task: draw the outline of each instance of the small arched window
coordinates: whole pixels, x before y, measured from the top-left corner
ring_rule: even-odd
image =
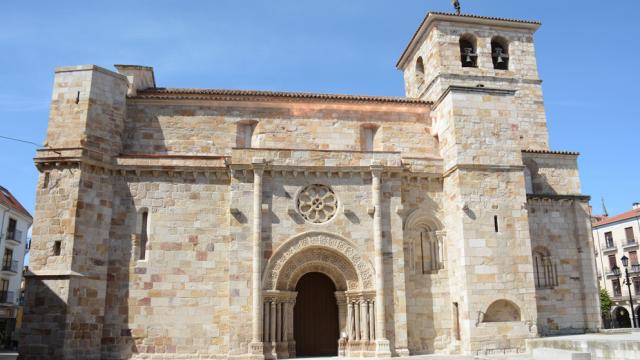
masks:
[[[419,56],[416,62],[416,66],[415,71],[416,80],[420,85],[424,80],[424,73],[425,71],[423,58]]]
[[[558,284],[558,280],[557,269],[554,258],[550,254],[549,250],[543,247],[537,247],[533,252],[533,262],[535,286],[539,289],[547,289],[556,287]]]
[[[465,34],[460,37],[459,44],[460,48],[461,60],[462,67],[477,67],[477,42],[474,36],[469,34]]]
[[[494,69],[499,70],[509,70],[509,48],[507,40],[501,37],[494,37],[491,42],[492,52],[492,57]]]

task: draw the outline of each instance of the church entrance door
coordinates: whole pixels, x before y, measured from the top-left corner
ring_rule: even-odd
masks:
[[[337,303],[334,293],[336,289],[332,280],[322,273],[308,273],[299,280],[296,287],[298,293],[294,310],[294,338],[296,342],[296,356],[300,357],[321,356],[336,356],[338,351],[339,328]]]

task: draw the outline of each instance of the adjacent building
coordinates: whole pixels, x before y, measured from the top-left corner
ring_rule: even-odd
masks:
[[[93,65],[56,68],[46,145],[34,159],[40,173],[20,356],[26,359],[268,359],[326,355],[380,357],[415,354],[499,354],[523,352],[526,339],[546,335],[596,331],[601,326],[588,198],[581,191],[576,152],[551,150],[533,41],[539,22],[431,12],[425,17],[397,64],[405,79],[406,97],[394,97],[204,89],[163,88],[157,85],[152,67],[116,64],[116,72]]]
[[[19,302],[21,294],[22,272],[24,259],[28,245],[27,235],[33,221],[32,216],[6,188],[0,186],[0,231],[0,248],[3,254],[0,271],[0,347],[11,347],[19,308]]]
[[[612,327],[630,327],[634,324],[632,316],[636,316],[636,324],[640,324],[640,264],[638,260],[640,233],[640,203],[634,203],[632,210],[615,216],[599,217],[593,224],[593,235],[595,248],[597,272],[600,287],[606,289],[613,301],[611,312]],[[624,256],[628,259],[628,265],[626,269],[630,276],[631,297],[634,303],[630,304],[629,287],[625,282],[625,268],[621,260]]]

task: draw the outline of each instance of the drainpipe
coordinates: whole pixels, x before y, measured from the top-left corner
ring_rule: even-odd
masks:
[[[3,212],[2,219],[2,221],[0,225],[0,244],[2,240],[3,238],[4,240],[4,228],[5,220],[7,212],[9,212],[10,209],[9,208],[5,208]],[[5,207],[3,206],[2,206],[3,208]]]

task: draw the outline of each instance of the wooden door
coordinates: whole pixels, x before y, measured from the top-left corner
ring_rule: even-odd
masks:
[[[321,273],[310,273],[303,276],[299,281],[296,287],[298,293],[294,310],[294,338],[296,342],[296,356],[300,357],[309,356],[337,356],[339,333],[338,310],[335,295],[335,287],[331,279]]]

